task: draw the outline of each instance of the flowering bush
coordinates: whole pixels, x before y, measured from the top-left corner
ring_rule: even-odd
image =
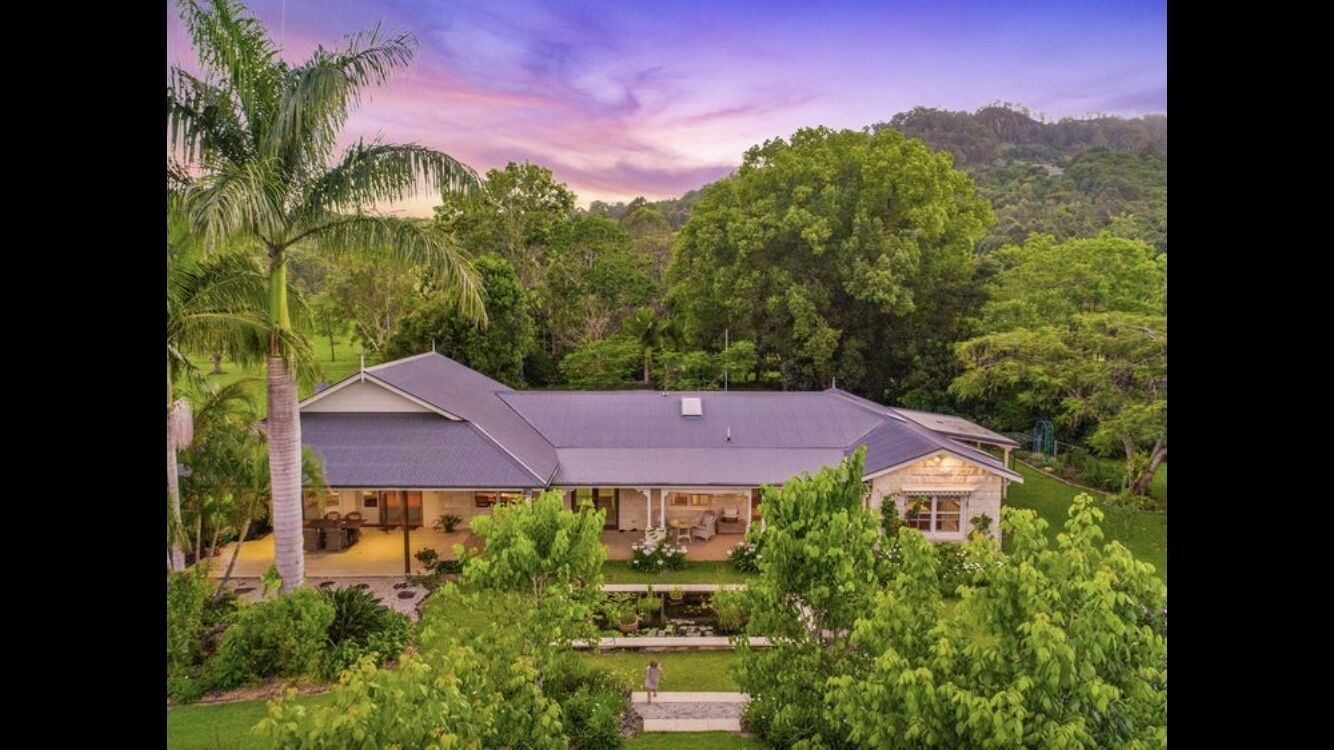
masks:
[[[632,558],[629,565],[633,570],[650,573],[658,573],[665,569],[670,570],[682,570],[685,565],[686,548],[674,546],[668,543],[665,538],[651,546],[638,542],[632,545]]]
[[[759,573],[760,544],[754,542],[743,541],[729,551],[729,560],[732,566],[741,572],[750,573]]]

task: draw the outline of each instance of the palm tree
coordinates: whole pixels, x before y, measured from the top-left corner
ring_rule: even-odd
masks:
[[[206,253],[199,234],[192,231],[177,193],[168,194],[167,217],[167,328],[166,345],[167,483],[170,514],[170,569],[184,569],[184,556],[181,550],[180,498],[177,454],[192,442],[193,422],[189,400],[177,397],[174,385],[179,379],[198,375],[186,354],[193,351],[226,351],[235,361],[258,361],[267,350],[270,332],[267,310],[267,277],[253,257],[239,252]],[[304,360],[313,362],[313,353],[304,352]]]
[[[475,172],[446,154],[416,145],[356,142],[335,160],[333,151],[340,129],[366,89],[385,83],[391,72],[410,63],[416,42],[409,34],[386,36],[378,27],[349,36],[335,50],[318,46],[306,61],[294,67],[282,59],[260,23],[232,0],[181,0],[180,15],[205,72],[201,78],[173,66],[167,88],[167,121],[170,145],[202,174],[186,191],[191,218],[211,240],[244,236],[262,244],[268,259],[270,344],[267,356],[268,435],[276,566],[284,593],[304,584],[301,518],[301,441],[296,380],[287,334],[293,330],[289,312],[287,262],[289,249],[300,245],[335,256],[357,253],[395,256],[436,267],[447,287],[457,292],[461,312],[481,322],[485,320],[478,282],[470,265],[433,224],[373,214],[374,206],[426,191],[459,191],[476,187]]]

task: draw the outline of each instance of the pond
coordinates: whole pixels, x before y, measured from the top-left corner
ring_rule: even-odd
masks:
[[[663,594],[651,594],[664,602],[663,610],[653,614],[640,613],[638,629],[627,634],[614,630],[609,634],[618,637],[710,636],[730,636],[734,631],[722,629],[718,624],[718,614],[712,603],[713,594],[706,592],[684,594],[678,602]],[[635,600],[641,600],[645,594]]]

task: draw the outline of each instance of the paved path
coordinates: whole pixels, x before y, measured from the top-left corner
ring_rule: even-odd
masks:
[[[643,718],[643,732],[658,732],[741,731],[740,720],[748,699],[747,694],[735,692],[659,692],[651,704],[647,703],[646,692],[634,692],[632,696],[633,709]]]
[[[663,636],[661,637],[609,637],[599,639],[598,647],[603,650],[614,649],[648,649],[711,650],[733,650],[730,637],[722,636]],[[770,644],[768,637],[748,637],[749,646],[757,648],[767,648]],[[588,641],[574,640],[571,645],[576,649],[587,649],[591,647]]]

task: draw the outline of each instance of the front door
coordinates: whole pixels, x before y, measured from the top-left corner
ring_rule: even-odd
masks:
[[[403,510],[402,494],[398,491],[384,491],[379,493],[380,517],[380,525],[394,529],[402,524]]]
[[[590,502],[596,509],[605,510],[604,529],[611,530],[619,529],[619,488],[580,488],[575,491],[573,502],[573,509],[577,509],[583,502]]]

